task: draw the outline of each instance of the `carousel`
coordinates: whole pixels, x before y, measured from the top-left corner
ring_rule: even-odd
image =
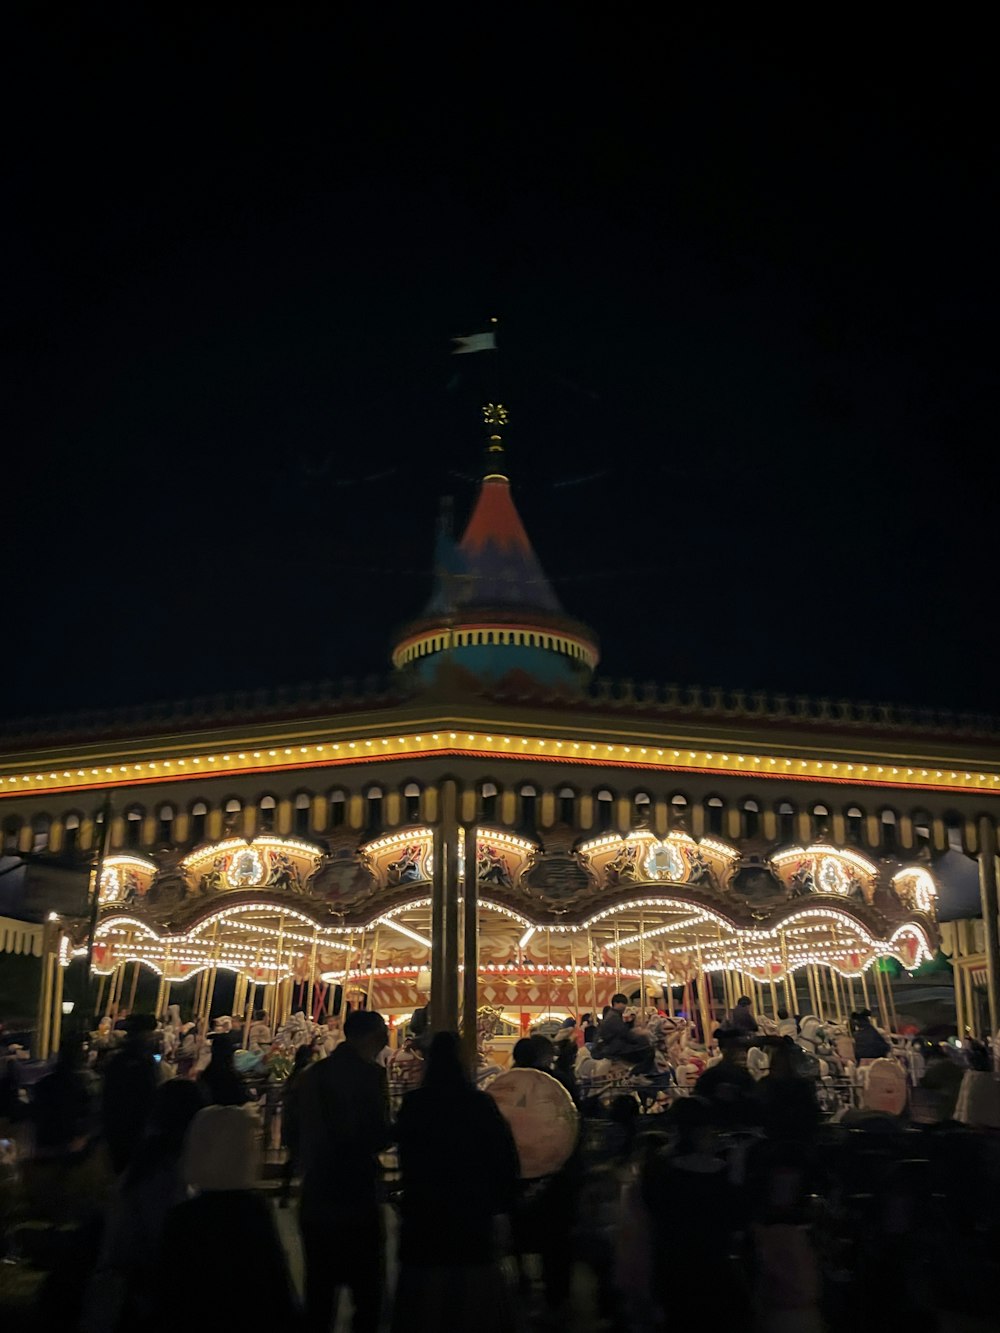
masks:
[[[497,1038],[514,1038],[542,1021],[601,1012],[616,992],[685,1021],[702,1042],[741,995],[750,996],[757,1014],[777,1020],[779,1009],[839,1022],[863,1006],[889,1031],[896,1027],[892,995],[879,962],[888,957],[912,971],[937,951],[936,882],[926,865],[870,860],[858,851],[821,842],[754,854],[711,835],[697,840],[680,827],[663,836],[643,828],[560,844],[556,835],[538,841],[493,827],[465,829],[459,850],[460,882],[475,864],[478,957],[458,958],[459,971],[476,967],[478,1004],[497,1014]],[[100,1010],[121,1006],[141,968],[158,976],[157,1013],[181,997],[196,1018],[263,1011],[275,1029],[299,1009],[316,1020],[348,1003],[379,1009],[398,1033],[434,986],[431,972],[434,833],[430,826],[411,826],[353,846],[323,846],[291,837],[230,838],[202,847],[166,866],[141,855],[108,856],[100,867],[99,914],[92,944],[92,969],[101,979]],[[86,938],[68,939],[64,960],[87,953]]]

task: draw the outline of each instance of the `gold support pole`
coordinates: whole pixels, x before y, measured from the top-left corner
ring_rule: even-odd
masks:
[[[43,932],[43,954],[42,975],[37,1016],[37,1058],[44,1060],[48,1058],[50,1049],[52,990],[54,979],[52,971],[53,957],[49,942],[52,931],[47,923]]]
[[[62,1013],[62,1006],[64,979],[64,969],[59,961],[58,948],[54,960],[54,990],[52,1008],[52,1026],[51,1049],[58,1053],[61,1043]]]
[[[276,963],[272,1001],[273,1005],[272,1032],[276,1033],[278,1028],[284,1021],[284,1009],[281,993],[281,980],[282,954],[284,939],[284,911],[279,915],[279,927],[276,954]]]
[[[821,1018],[820,1005],[816,985],[815,966],[812,964],[807,964],[806,969],[807,982],[811,1008],[813,1013],[817,1018]]]
[[[646,1002],[645,971],[645,937],[644,912],[640,908],[639,933],[639,951],[640,1001],[640,1013],[644,1013]]]
[[[707,1047],[709,1037],[709,1029],[711,1025],[711,1017],[706,988],[706,976],[704,970],[700,942],[696,933],[695,940],[697,975],[697,993],[701,1034],[703,1042]]]
[[[318,931],[315,926],[311,948],[307,1008],[308,1017],[312,1019],[314,1015],[314,999],[316,975],[316,968],[318,941]]]
[[[129,994],[128,1009],[130,1013],[133,1011],[135,1003],[138,985],[140,964],[137,958],[133,963],[133,969],[131,985]]]
[[[863,998],[863,1002],[865,1009],[871,1010],[871,1002],[869,996],[867,981],[867,970],[862,968],[861,977],[861,986]]]
[[[96,1018],[100,1018],[106,985],[108,979],[106,975],[99,976],[97,999],[94,1014]],[[86,1017],[89,1023],[91,1017],[88,1013]]]
[[[373,938],[371,962],[368,981],[367,1009],[371,1010],[375,1010],[374,997],[375,974],[378,946],[380,935],[380,926],[376,923]]]
[[[590,975],[592,1023],[596,1026],[600,1018],[598,1011],[595,968],[592,935],[591,931],[588,927],[587,934],[587,942],[588,964]]]
[[[614,941],[615,963],[616,985],[616,992],[621,992],[621,977],[620,946],[619,941],[620,937],[619,922],[616,916],[614,927]]]

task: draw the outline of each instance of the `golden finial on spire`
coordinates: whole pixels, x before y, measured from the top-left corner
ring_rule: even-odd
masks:
[[[484,405],[482,409],[485,424],[500,429],[508,423],[508,413],[506,407],[501,403],[490,403]]]

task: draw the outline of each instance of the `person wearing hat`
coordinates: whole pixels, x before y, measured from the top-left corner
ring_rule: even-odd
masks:
[[[870,1010],[864,1009],[851,1015],[851,1023],[857,1060],[882,1058],[890,1053],[890,1045],[872,1023]]]

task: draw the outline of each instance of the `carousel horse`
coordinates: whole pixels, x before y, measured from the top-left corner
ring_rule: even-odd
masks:
[[[390,1055],[386,1063],[386,1071],[390,1086],[395,1094],[402,1095],[422,1084],[425,1063],[423,1057],[416,1048],[411,1037],[407,1037],[399,1048]]]
[[[905,1072],[897,1061],[889,1057],[881,1057],[871,1062],[864,1072],[864,1082],[862,1098],[862,1106],[864,1110],[885,1112],[899,1116],[907,1108],[908,1088]]]

